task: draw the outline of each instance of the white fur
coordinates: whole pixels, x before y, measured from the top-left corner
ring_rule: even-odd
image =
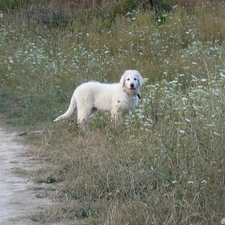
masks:
[[[90,120],[91,115],[97,110],[107,111],[111,113],[112,119],[113,117],[116,121],[119,113],[122,112],[128,112],[138,105],[139,97],[139,88],[144,84],[144,80],[138,71],[134,70],[127,70],[122,76],[119,83],[111,84],[107,84],[96,82],[90,82],[84,83],[77,87],[74,92],[71,99],[69,107],[65,113],[54,120],[54,122],[64,119],[68,118],[73,112],[77,107],[77,119],[78,123],[82,128],[86,129]]]

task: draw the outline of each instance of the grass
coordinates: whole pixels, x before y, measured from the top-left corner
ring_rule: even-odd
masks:
[[[122,16],[117,16],[113,22],[94,16],[82,15],[82,20],[74,19],[73,23],[62,28],[57,26],[49,28],[36,23],[35,16],[27,20],[27,15],[22,10],[0,14],[0,48],[0,111],[4,116],[6,123],[31,135],[25,136],[27,141],[36,147],[31,154],[42,159],[43,167],[39,170],[33,172],[36,182],[44,182],[55,187],[55,205],[40,217],[46,216],[45,221],[63,221],[67,224],[186,224],[220,224],[224,218],[225,153],[224,148],[224,102],[225,69],[224,56],[225,48],[224,11],[225,3],[218,1],[196,6],[191,10],[179,7],[165,14],[165,23],[161,25],[156,22],[151,12],[132,12]],[[79,135],[75,116],[64,122],[53,124],[52,120],[66,110],[72,93],[76,86],[88,80],[97,80],[103,82],[117,82],[125,69],[138,69],[148,81],[142,90],[142,99],[140,104],[123,125],[112,124],[107,114],[99,113],[91,124],[91,132],[84,136]],[[31,132],[34,130],[41,130],[44,132]],[[32,9],[28,9],[27,13],[32,13]]]

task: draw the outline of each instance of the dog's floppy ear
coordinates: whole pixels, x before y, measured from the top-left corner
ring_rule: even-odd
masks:
[[[140,74],[139,72],[139,78],[138,79],[140,88],[144,83],[144,79]]]
[[[120,80],[120,83],[123,88],[125,84],[126,72],[126,70],[125,72],[122,76]]]
[[[135,70],[134,70],[138,76],[138,83],[140,88],[144,83],[144,78],[140,75],[139,71]]]

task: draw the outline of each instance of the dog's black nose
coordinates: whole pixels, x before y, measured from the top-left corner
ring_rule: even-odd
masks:
[[[134,88],[134,84],[132,82],[130,85],[131,88]]]

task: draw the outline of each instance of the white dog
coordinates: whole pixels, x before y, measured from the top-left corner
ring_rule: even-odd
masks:
[[[128,112],[138,105],[139,99],[140,97],[139,92],[139,88],[144,84],[144,79],[137,70],[127,70],[122,76],[119,83],[111,84],[107,84],[96,82],[90,82],[84,83],[77,87],[74,92],[71,99],[70,104],[67,111],[62,115],[55,119],[54,122],[64,119],[68,118],[73,112],[77,107],[77,119],[78,125],[85,129],[87,128],[91,117],[93,113],[97,110],[101,110],[110,112],[113,119],[118,120],[118,115],[122,112]]]

